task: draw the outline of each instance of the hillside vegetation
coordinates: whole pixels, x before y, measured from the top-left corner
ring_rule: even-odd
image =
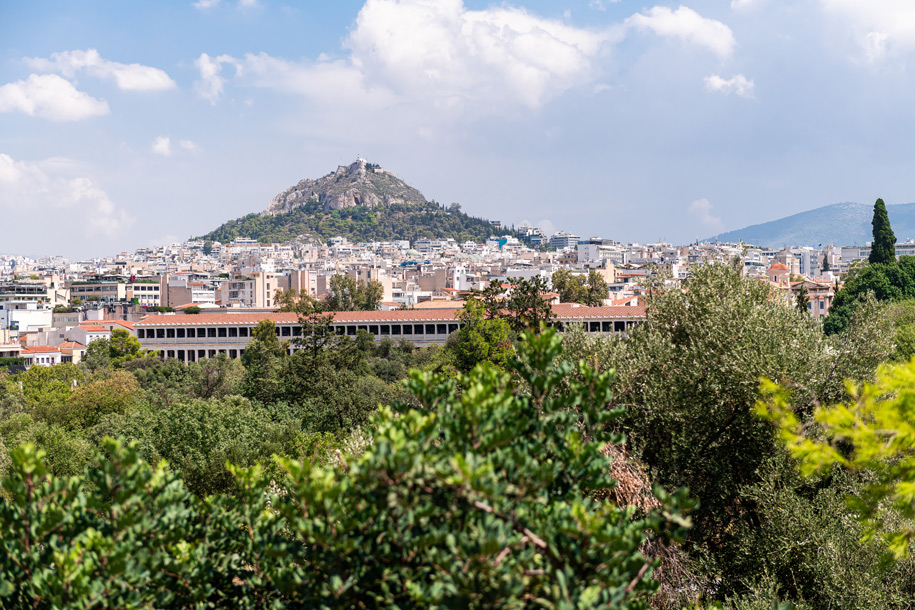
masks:
[[[412,242],[420,238],[452,238],[460,242],[467,241],[482,242],[494,234],[513,233],[505,229],[496,229],[485,219],[472,217],[460,211],[456,205],[445,209],[436,203],[381,205],[375,208],[360,206],[325,211],[319,201],[313,200],[288,212],[270,216],[254,213],[228,222],[201,238],[226,243],[238,237],[248,237],[263,243],[281,242],[304,236],[323,241],[340,235],[356,242],[375,241],[408,240]]]

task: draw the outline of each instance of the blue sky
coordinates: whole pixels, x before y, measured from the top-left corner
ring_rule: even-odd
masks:
[[[263,210],[274,195],[303,178],[316,178],[360,156],[383,165],[440,203],[458,202],[470,214],[622,240],[684,242],[839,201],[915,202],[910,168],[915,160],[912,62],[915,57],[915,4],[907,0],[688,0],[682,3],[581,0],[491,2],[451,0],[381,0],[318,2],[253,0],[125,1],[0,2],[0,212],[5,220],[0,252],[88,257],[187,239],[243,214]]]

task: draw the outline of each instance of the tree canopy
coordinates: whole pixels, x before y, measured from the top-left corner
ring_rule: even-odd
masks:
[[[288,607],[363,608],[525,607],[534,602],[543,608],[648,608],[648,597],[658,586],[651,578],[654,562],[639,551],[649,537],[680,537],[689,523],[679,511],[686,499],[658,491],[660,508],[639,514],[590,495],[614,484],[603,447],[622,438],[599,432],[620,410],[606,410],[613,376],[565,361],[556,334],[528,335],[511,369],[531,392],[521,394],[510,376],[483,363],[458,381],[416,373],[408,384],[419,405],[381,410],[375,420],[375,441],[359,456],[344,457],[341,467],[320,467],[307,460],[277,459],[287,478],[270,481],[261,467],[229,467],[235,481],[234,493],[198,500],[164,462],[152,468],[134,446],[109,440],[80,475],[69,478],[49,474],[43,452],[28,444],[13,451],[11,471],[1,487],[10,500],[0,504],[0,600],[4,606],[89,607]],[[576,426],[579,409],[596,425],[589,440]],[[568,393],[555,390],[574,368],[581,377]],[[171,424],[177,434],[197,434],[180,418]]]

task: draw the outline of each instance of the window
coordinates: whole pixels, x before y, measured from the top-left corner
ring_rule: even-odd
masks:
[[[196,333],[194,328],[190,328],[186,329],[186,336],[189,338],[194,338],[196,337]]]
[[[601,323],[601,331],[605,333],[613,332],[612,331],[612,323],[607,321],[605,321]]]
[[[380,328],[380,334],[383,335],[390,335],[390,326],[388,325],[381,325]]]
[[[180,328],[176,330],[176,334],[177,338],[185,338],[186,334],[186,330],[184,328]],[[183,359],[183,356],[180,358]]]
[[[281,335],[285,337],[291,336],[291,327],[287,326],[283,326],[281,330]]]
[[[197,331],[197,336],[198,338],[202,338],[206,337],[207,333],[207,329],[203,328],[198,328]]]
[[[238,335],[238,329],[235,327],[230,327],[228,330],[228,336],[231,337],[237,337]]]
[[[450,334],[457,331],[458,329],[458,325],[456,324],[449,324],[448,327],[448,334]]]
[[[391,325],[391,334],[394,335],[401,335],[401,325]]]
[[[221,338],[226,338],[228,335],[227,328],[223,327],[217,328],[218,332],[218,337]]]
[[[239,327],[239,336],[242,337],[248,337],[249,335],[249,328],[245,327],[241,327],[240,329]]]
[[[369,328],[368,332],[373,335],[378,335],[379,333],[379,329],[377,325],[370,325]]]
[[[600,323],[598,322],[590,322],[589,325],[589,332],[600,332]]]
[[[435,325],[433,324],[426,324],[425,327],[425,334],[429,334],[430,335],[435,334]]]
[[[347,335],[351,336],[355,336],[357,330],[356,326],[352,325],[349,325],[346,327],[347,331]]]
[[[436,327],[436,334],[447,334],[447,325],[445,324],[437,324]]]
[[[174,329],[170,328],[166,330],[166,337],[169,338],[175,338],[176,334]]]
[[[217,335],[217,329],[215,328],[208,328],[207,331],[207,337],[210,338],[215,338]]]
[[[138,334],[138,338],[142,339],[145,338],[145,330],[143,329],[138,329],[137,334]]]
[[[164,329],[156,329],[156,338],[164,338],[165,334]]]
[[[413,333],[413,325],[407,324],[402,326],[402,331],[404,335],[412,335]]]
[[[625,322],[621,321],[615,321],[614,324],[614,332],[624,332],[625,330]]]

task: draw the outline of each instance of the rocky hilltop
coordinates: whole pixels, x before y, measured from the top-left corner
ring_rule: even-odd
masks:
[[[364,206],[373,209],[383,205],[412,204],[422,205],[428,203],[421,192],[407,184],[390,172],[357,157],[355,162],[348,166],[339,166],[335,171],[317,179],[304,179],[274,197],[263,214],[271,216],[287,213],[300,206],[317,201],[323,211],[341,210],[358,206]]]
[[[481,243],[495,233],[516,235],[511,229],[496,228],[488,219],[467,215],[456,202],[446,206],[427,200],[419,191],[379,166],[358,158],[354,164],[343,166],[319,179],[305,179],[277,195],[263,212],[250,214],[225,223],[201,238],[226,243],[240,237],[255,239],[262,243],[283,242],[301,238],[316,242],[325,242],[332,237],[341,236],[357,242],[401,240],[414,241],[421,238],[445,239],[450,238],[459,242],[470,241]]]

